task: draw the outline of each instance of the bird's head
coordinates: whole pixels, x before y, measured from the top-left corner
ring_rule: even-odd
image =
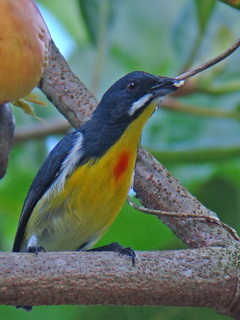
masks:
[[[157,106],[164,96],[173,92],[179,88],[184,82],[183,80],[179,80],[172,78],[156,76],[142,71],[136,71],[130,73],[116,81],[107,91],[103,96],[97,108],[94,113],[95,118],[104,117],[105,122],[112,123],[130,122],[137,118],[153,101],[154,101]]]

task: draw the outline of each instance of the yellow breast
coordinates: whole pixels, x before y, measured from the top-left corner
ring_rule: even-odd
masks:
[[[66,181],[63,191],[51,198],[40,201],[34,210],[28,223],[25,237],[26,241],[33,234],[37,234],[39,239],[39,245],[43,246],[47,251],[70,250],[75,250],[85,243],[87,248],[91,247],[112,224],[122,207],[127,196],[131,184],[136,158],[138,146],[143,126],[154,110],[156,105],[152,104],[135,120],[131,123],[121,137],[101,158],[80,166]]]

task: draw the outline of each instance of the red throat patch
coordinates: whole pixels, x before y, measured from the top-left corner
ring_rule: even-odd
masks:
[[[116,183],[120,178],[127,170],[129,165],[130,157],[130,152],[126,151],[121,151],[119,155],[115,166],[114,167],[113,171],[115,178]]]

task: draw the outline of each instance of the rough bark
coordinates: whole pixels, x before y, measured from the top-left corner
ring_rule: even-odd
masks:
[[[89,252],[42,253],[37,257],[32,254],[22,254],[0,253],[0,302],[4,304],[17,305],[88,304],[121,305],[151,305],[211,307],[222,313],[232,315],[233,308],[237,320],[239,318],[240,306],[237,293],[239,289],[238,280],[238,269],[240,254],[238,245],[225,248],[216,247],[173,251],[151,252],[137,252],[136,266],[132,267],[130,258],[123,256],[119,257],[117,253],[105,253]]]

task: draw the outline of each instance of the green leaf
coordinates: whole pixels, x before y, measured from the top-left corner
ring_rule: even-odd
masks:
[[[216,0],[195,0],[195,3],[197,18],[200,33],[204,33],[208,24],[208,22],[213,12],[214,8],[216,4]]]
[[[87,29],[88,34],[91,41],[94,45],[97,45],[98,40],[100,36],[103,32],[106,33],[111,26],[115,16],[116,0],[107,0],[103,1],[95,0],[78,0],[78,1],[82,15],[83,20]]]

